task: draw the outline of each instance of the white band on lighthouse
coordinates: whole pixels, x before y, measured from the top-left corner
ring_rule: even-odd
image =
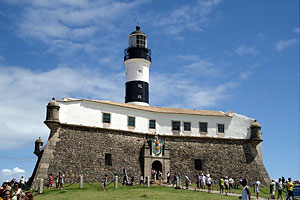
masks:
[[[130,34],[129,39],[129,47],[125,50],[124,63],[126,67],[126,80],[125,99],[125,103],[149,106],[149,71],[151,64],[151,50],[147,48],[147,38],[146,34],[140,31],[140,27],[137,26],[135,31]]]

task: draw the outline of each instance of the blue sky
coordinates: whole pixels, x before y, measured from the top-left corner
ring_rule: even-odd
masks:
[[[53,96],[59,99],[63,97],[83,98],[124,102],[125,68],[123,62],[124,50],[128,45],[128,37],[138,23],[148,36],[148,45],[152,52],[152,65],[150,69],[150,105],[226,111],[230,110],[257,119],[262,126],[263,140],[263,159],[270,177],[276,179],[282,176],[299,179],[299,36],[299,2],[295,0],[286,1],[278,0],[266,1],[256,0],[247,1],[221,0],[168,0],[160,1],[156,0],[116,1],[104,0],[100,1],[84,0],[0,0],[0,132],[1,136],[0,147],[0,181],[14,177],[18,178],[22,175],[29,179],[37,158],[33,155],[34,142],[40,135],[46,142],[50,131],[44,124],[46,105]]]

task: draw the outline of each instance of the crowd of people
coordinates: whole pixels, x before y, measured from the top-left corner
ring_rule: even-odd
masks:
[[[12,179],[11,181],[5,181],[0,188],[0,200],[33,200],[33,196],[32,192],[28,191],[26,192],[24,191],[25,181],[23,175],[18,183],[16,179]]]
[[[201,173],[196,177],[196,186],[195,190],[203,191],[207,190],[209,193],[214,190],[214,186],[218,183],[219,192],[227,194],[228,193],[234,193],[235,189],[239,189],[242,185],[242,194],[241,199],[247,199],[246,196],[248,195],[250,199],[250,190],[251,186],[256,197],[259,198],[261,183],[261,181],[257,178],[252,181],[247,181],[247,179],[240,178],[238,181],[234,180],[232,177],[224,176],[218,180],[214,180],[212,175],[208,173],[207,174]],[[283,191],[286,191],[286,200],[294,199],[293,189],[295,185],[299,185],[300,183],[299,181],[292,181],[290,177],[287,181],[283,176],[276,181],[273,179],[270,185],[270,189],[271,199],[276,199],[275,195],[277,190],[277,199],[283,199]],[[179,185],[181,185],[181,177],[180,173],[174,173],[173,178],[172,187],[177,186],[177,181],[179,181]],[[187,174],[184,177],[185,184],[185,188],[188,189],[191,181]],[[170,179],[171,175],[169,171],[167,174],[167,184],[171,184]]]
[[[63,172],[59,172],[57,176],[56,175],[55,180],[51,172],[50,176],[49,174],[47,188],[52,188],[54,183],[54,179],[55,181],[55,186],[56,188],[60,188],[62,190],[64,186],[64,182],[65,176]]]
[[[240,186],[242,186],[242,196],[239,198],[245,200],[250,200],[251,197],[250,192],[251,186],[255,194],[256,198],[259,198],[261,183],[257,177],[254,181],[249,181],[249,183],[246,179],[240,178],[237,182],[231,177],[225,176],[221,177],[216,181],[211,174],[200,173],[195,179],[196,186],[195,190],[204,191],[208,191],[209,193],[214,190],[214,186],[218,184],[218,188],[220,193],[234,193],[236,189],[240,189]],[[24,192],[25,181],[23,175],[18,183],[16,179],[12,179],[11,181],[5,181],[0,188],[0,200],[33,200],[33,195],[31,191]],[[299,185],[300,183],[299,181],[292,182],[291,177],[286,180],[283,176],[276,181],[273,179],[270,185],[270,189],[271,199],[276,199],[275,195],[277,190],[277,199],[283,199],[283,191],[286,191],[286,200],[294,200],[293,189],[295,185]],[[58,188],[63,189],[64,179],[65,177],[63,173],[59,172],[55,179],[51,173],[48,179],[47,188],[52,188],[55,180],[55,187]],[[181,188],[181,173],[173,173],[173,181],[171,184],[171,174],[169,171],[166,176],[167,178],[167,184]],[[162,180],[162,172],[153,170],[151,172],[151,181],[155,182],[155,180]],[[189,178],[188,174],[185,174],[184,181],[185,189],[189,189],[191,183],[191,179]],[[104,191],[107,190],[108,181],[108,177],[105,173],[102,186]],[[147,183],[142,174],[139,181],[140,186]],[[134,179],[132,179],[132,184],[133,186]]]

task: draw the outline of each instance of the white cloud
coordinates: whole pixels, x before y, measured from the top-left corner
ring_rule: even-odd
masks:
[[[299,34],[300,32],[300,27],[296,27],[298,28],[293,29],[294,32]]]
[[[282,51],[282,50],[290,47],[297,44],[298,43],[298,39],[294,38],[287,40],[282,40],[278,42],[277,43],[274,48],[276,51]]]
[[[200,60],[184,67],[184,72],[193,73],[195,73],[200,76],[219,76],[220,74],[219,70],[217,70],[217,68],[211,62],[203,60]]]
[[[240,78],[243,80],[245,80],[249,78],[249,77],[253,72],[249,70],[248,70],[246,71],[245,71],[241,73],[240,74]]]
[[[61,57],[72,60],[71,56],[84,53],[89,57],[103,58],[107,55],[113,54],[116,49],[122,49],[122,43],[116,42],[122,32],[124,26],[129,22],[123,18],[130,19],[130,13],[135,12],[137,7],[148,1],[146,0],[136,0],[128,2],[104,0],[105,1],[82,0],[78,1],[46,0],[35,0],[22,2],[16,0],[12,3],[23,4],[23,8],[22,17],[16,20],[16,31],[19,36],[31,42],[41,42],[45,44],[48,51]],[[122,23],[118,23],[121,19]]]
[[[12,169],[2,169],[0,173],[0,181],[1,183],[7,180],[9,180],[9,181],[13,179],[14,178],[16,178],[18,182],[18,180],[22,177],[20,176],[24,176],[25,179],[27,174],[26,174],[25,170],[22,169],[18,167],[16,167]]]
[[[71,68],[66,66],[62,66],[48,71],[34,71],[17,67],[0,67],[0,94],[6,94],[0,96],[0,131],[4,136],[0,142],[0,149],[9,149],[20,148],[27,144],[33,144],[37,137],[42,136],[45,140],[50,132],[42,122],[45,118],[46,104],[52,97],[61,98],[67,96],[78,98],[86,98],[108,100],[123,101],[124,91],[122,87],[124,84],[124,74],[107,74],[95,69],[92,71],[82,68]]]
[[[258,50],[257,50],[253,47],[247,47],[244,45],[240,45],[234,52],[238,55],[250,55],[248,54],[252,55],[256,55],[258,52],[259,54]]]
[[[218,84],[214,86],[207,86],[198,82],[193,78],[185,78],[188,76],[179,73],[167,74],[163,74],[153,73],[151,77],[151,89],[150,87],[151,95],[151,104],[159,104],[163,106],[174,107],[189,108],[196,109],[200,109],[212,107],[218,105],[224,101],[231,97],[230,91],[239,85],[233,82],[226,82]],[[167,102],[173,102],[172,106]],[[194,72],[189,72],[192,74]]]
[[[209,16],[214,8],[221,3],[221,0],[198,0],[196,4],[190,5],[185,5],[181,7],[171,11],[170,13],[164,14],[167,16],[159,16],[159,20],[152,20],[155,21],[154,26],[162,27],[164,33],[171,35],[179,36],[181,31],[202,31],[203,27],[205,27],[209,21]]]

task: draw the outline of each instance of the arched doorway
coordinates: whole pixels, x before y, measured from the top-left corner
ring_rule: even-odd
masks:
[[[159,180],[159,172],[162,172],[162,163],[159,161],[157,160],[153,162],[152,165],[152,170],[151,175],[152,173],[152,178],[154,178],[153,171],[155,172],[155,179],[158,180]]]

